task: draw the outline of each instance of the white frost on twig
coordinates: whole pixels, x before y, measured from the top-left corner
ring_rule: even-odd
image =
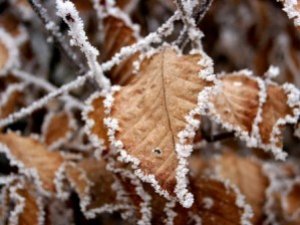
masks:
[[[110,87],[110,82],[104,75],[103,70],[100,64],[98,63],[97,58],[100,52],[94,47],[89,42],[85,32],[83,22],[79,15],[78,11],[76,9],[75,4],[70,1],[56,0],[57,14],[59,16],[64,20],[64,22],[68,24],[69,28],[69,34],[71,37],[71,45],[75,45],[79,47],[84,54],[88,62],[90,68],[93,73],[93,75],[97,81],[99,86],[103,89],[108,90]]]

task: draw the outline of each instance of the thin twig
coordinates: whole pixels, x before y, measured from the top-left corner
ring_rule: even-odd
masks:
[[[205,131],[202,131],[201,134],[205,141],[209,142],[208,143],[220,141],[227,139],[232,138],[236,135],[235,134],[234,132],[226,132],[222,133],[214,134],[207,135]]]
[[[25,82],[29,82],[36,85],[41,88],[49,92],[57,91],[59,89],[50,83],[45,81],[45,80],[40,78],[36,76],[32,76],[32,75],[24,71],[18,70],[16,69],[12,71],[12,75],[13,75],[25,81]],[[65,101],[68,105],[73,106],[81,110],[83,110],[84,105],[77,99],[72,96],[68,95],[63,95],[61,98],[65,100]]]
[[[39,0],[28,0],[31,5],[33,9],[41,20],[47,30],[49,34],[54,40],[58,45],[61,50],[65,55],[74,67],[76,67],[79,72],[80,70],[80,73],[84,73],[85,70],[86,72],[86,68],[81,62],[76,55],[74,51],[67,40],[64,37],[60,31],[59,33],[59,27],[51,20],[49,15],[48,15],[47,11],[42,5]]]
[[[91,73],[87,73],[87,74],[78,77],[73,81],[52,92],[40,99],[34,102],[29,106],[23,108],[17,112],[11,114],[6,118],[2,120],[0,120],[0,127],[3,127],[8,125],[19,119],[31,114],[31,113],[47,104],[50,100],[75,88],[80,86],[84,83],[85,83],[88,78],[91,77]]]
[[[214,0],[201,0],[199,4],[196,6],[195,7],[193,11],[193,17],[195,21],[197,28],[200,24],[200,23],[209,9],[213,1]],[[180,43],[178,45],[183,49],[184,49],[188,42],[188,36],[187,32],[189,31],[185,31],[178,39],[176,42],[176,43]],[[184,9],[182,4],[182,0],[176,0],[176,5],[183,15],[187,14],[186,13]]]

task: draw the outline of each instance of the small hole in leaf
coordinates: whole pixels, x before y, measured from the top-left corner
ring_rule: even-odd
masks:
[[[69,12],[66,16],[66,20],[71,22],[75,22],[74,18],[72,17],[70,13]]]
[[[162,150],[158,148],[156,148],[152,150],[154,154],[155,154],[159,156],[162,154]]]

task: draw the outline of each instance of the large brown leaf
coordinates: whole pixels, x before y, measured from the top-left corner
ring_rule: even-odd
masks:
[[[162,189],[172,192],[176,183],[175,177],[176,169],[179,166],[176,151],[176,146],[179,142],[178,134],[185,129],[188,124],[186,117],[191,111],[197,107],[199,92],[210,83],[199,77],[199,72],[205,68],[199,65],[199,61],[203,58],[200,54],[190,55],[178,55],[175,51],[170,48],[165,48],[153,56],[142,63],[140,71],[136,78],[118,92],[115,97],[115,101],[110,116],[118,120],[119,128],[116,134],[116,139],[122,141],[124,148],[128,154],[140,161],[139,166],[145,175],[154,175]],[[186,144],[191,144],[193,140],[193,134],[186,138]],[[116,144],[113,140],[111,144]]]
[[[0,151],[4,152],[7,156],[11,164],[18,167],[20,174],[24,174],[30,178],[34,178],[35,181],[41,190],[49,192],[55,192],[55,184],[54,180],[57,172],[60,167],[63,163],[63,159],[59,152],[49,152],[46,147],[33,138],[23,137],[11,132],[9,134],[0,134],[0,145],[1,143]]]

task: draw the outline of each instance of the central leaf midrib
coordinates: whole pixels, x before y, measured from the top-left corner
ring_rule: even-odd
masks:
[[[165,79],[164,72],[165,74],[165,67],[164,63],[165,57],[165,50],[162,55],[161,66],[161,72],[163,95],[163,103],[167,116],[168,126],[171,133],[172,140],[173,146],[174,149],[176,145],[175,137],[174,139],[174,134],[170,117],[170,115],[168,107],[166,94]]]

